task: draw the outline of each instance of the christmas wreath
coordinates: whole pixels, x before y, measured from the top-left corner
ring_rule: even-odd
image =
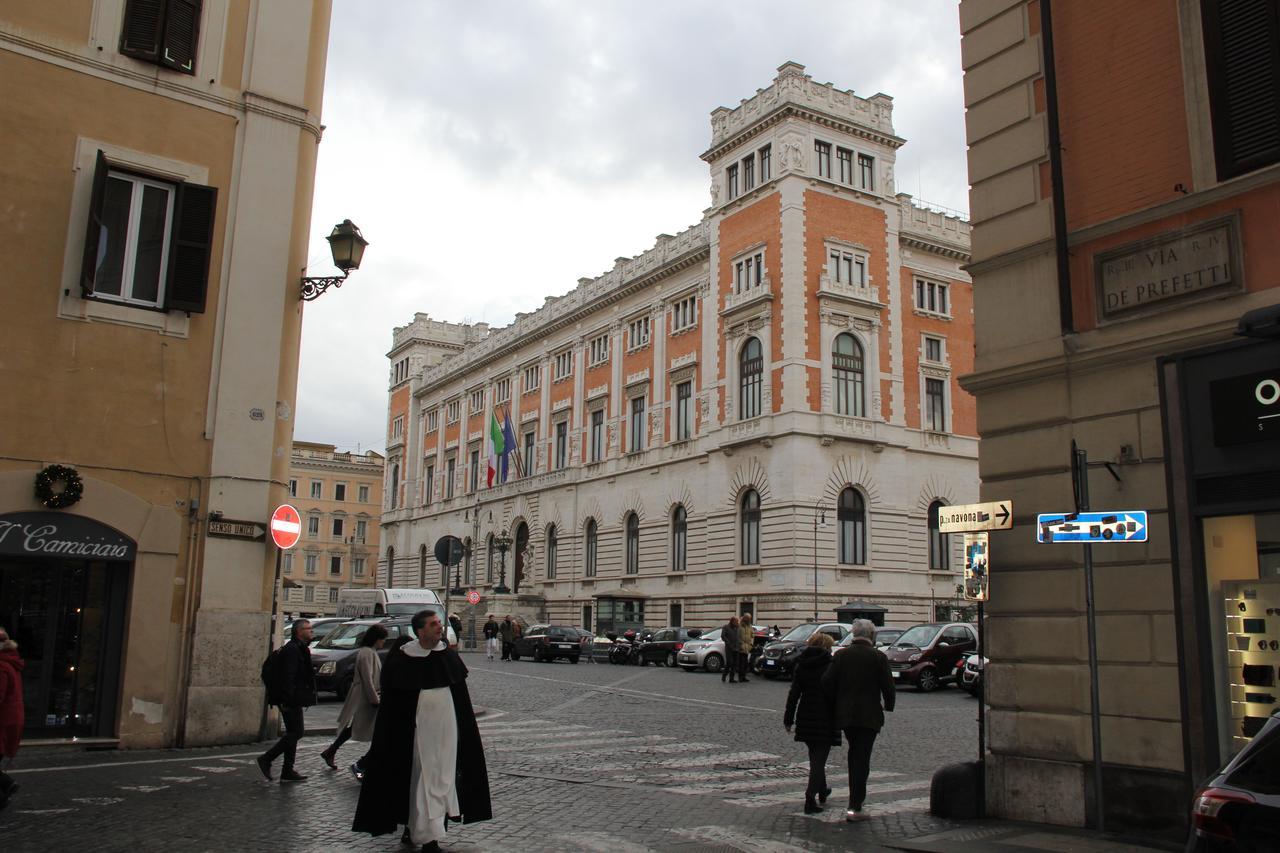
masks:
[[[73,505],[81,499],[83,492],[83,482],[74,468],[57,465],[49,465],[37,473],[35,480],[35,496],[46,507],[56,509],[65,508]],[[54,485],[62,482],[62,489],[55,492]]]

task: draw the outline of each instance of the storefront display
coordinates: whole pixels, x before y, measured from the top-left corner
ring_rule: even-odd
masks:
[[[1227,674],[1230,681],[1230,714],[1231,752],[1236,752],[1255,736],[1278,706],[1275,691],[1261,689],[1275,687],[1280,676],[1280,580],[1256,580],[1252,581],[1227,581],[1222,584],[1225,608]]]

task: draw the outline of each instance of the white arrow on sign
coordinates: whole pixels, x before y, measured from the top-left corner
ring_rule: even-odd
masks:
[[[1139,520],[1130,515],[1126,514],[1125,517],[1126,526],[1132,525],[1132,529],[1126,533],[1125,539],[1134,538],[1138,538],[1141,536],[1144,526]]]

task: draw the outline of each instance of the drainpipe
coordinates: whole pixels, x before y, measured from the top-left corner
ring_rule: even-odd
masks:
[[[1074,332],[1063,169],[1052,25],[1052,0],[1040,0],[1041,33],[1048,131],[1048,143],[1051,171],[1053,221],[1061,329],[1065,335]]]

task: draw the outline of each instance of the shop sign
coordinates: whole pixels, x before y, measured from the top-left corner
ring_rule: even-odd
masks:
[[[84,516],[62,513],[32,512],[20,512],[0,515],[0,556],[37,557],[86,559],[119,562],[132,562],[136,555],[136,543],[112,528]]]
[[[1274,440],[1280,439],[1280,368],[1210,382],[1210,399],[1212,411],[1214,443],[1219,446]]]
[[[208,522],[208,535],[217,537],[243,539],[255,541],[261,541],[265,539],[266,529],[260,522],[237,520],[222,518],[211,518]]]
[[[1153,309],[1242,288],[1238,217],[1234,214],[1096,254],[1094,260],[1099,320],[1111,320]]]

